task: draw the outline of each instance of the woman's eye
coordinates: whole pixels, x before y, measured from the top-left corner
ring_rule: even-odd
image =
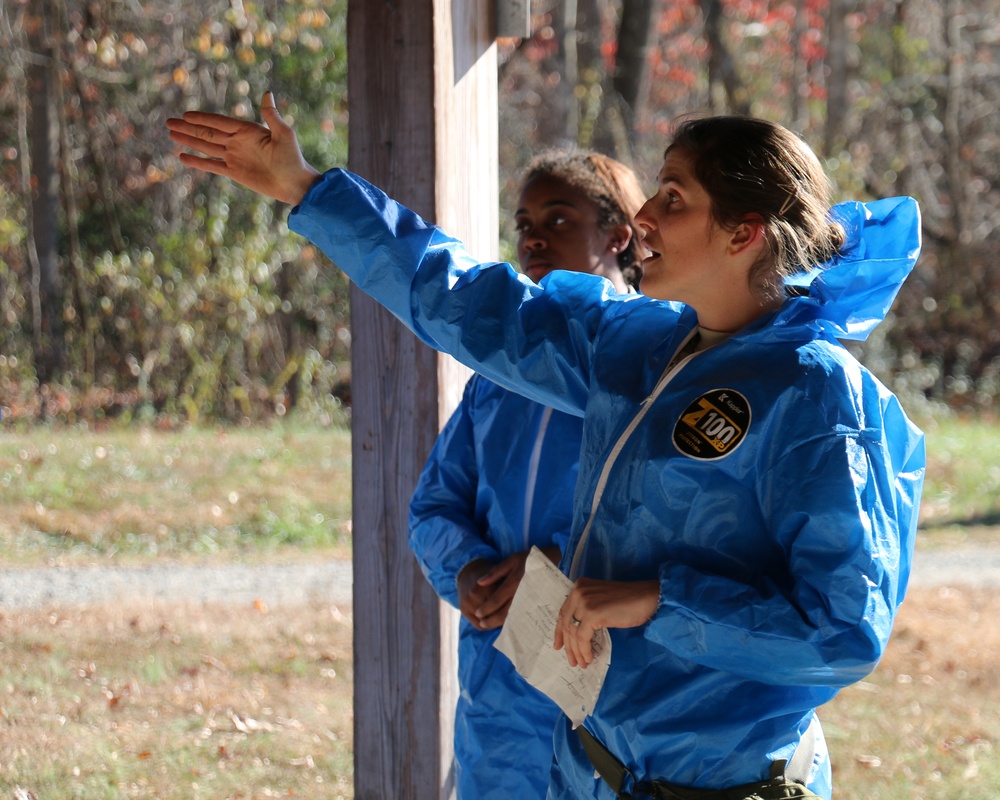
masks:
[[[551,223],[554,226],[561,226],[566,224],[570,221],[565,217],[560,216],[552,218]]]
[[[528,222],[524,221],[517,221],[515,225],[515,231],[519,234],[523,234],[528,230],[530,226]]]

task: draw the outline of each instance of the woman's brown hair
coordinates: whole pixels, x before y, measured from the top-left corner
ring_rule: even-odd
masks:
[[[690,160],[694,174],[711,198],[713,217],[722,228],[730,230],[751,216],[762,218],[765,228],[768,251],[752,268],[749,276],[751,288],[763,299],[778,297],[783,291],[783,277],[812,268],[832,258],[844,244],[844,230],[828,216],[830,188],[829,181],[816,155],[799,137],[784,127],[760,119],[723,116],[685,120],[677,128],[667,151],[678,151]]]

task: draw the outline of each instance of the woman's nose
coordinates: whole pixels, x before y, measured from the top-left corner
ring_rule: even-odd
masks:
[[[522,247],[526,250],[538,250],[544,248],[547,243],[545,239],[534,227],[523,232],[521,236]]]
[[[648,212],[648,208],[653,199],[651,198],[644,203],[636,213],[634,217],[635,222],[639,229],[643,237],[656,226],[652,217]]]

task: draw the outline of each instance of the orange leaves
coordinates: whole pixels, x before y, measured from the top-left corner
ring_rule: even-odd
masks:
[[[114,710],[118,709],[128,702],[138,699],[141,695],[141,690],[137,682],[129,679],[122,687],[116,690],[108,686],[103,686],[102,691],[106,697],[109,710]]]

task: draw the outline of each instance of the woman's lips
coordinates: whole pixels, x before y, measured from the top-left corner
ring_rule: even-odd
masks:
[[[539,260],[529,260],[524,269],[525,273],[530,276],[534,273],[535,274],[543,272],[551,271],[552,267],[550,262]]]

